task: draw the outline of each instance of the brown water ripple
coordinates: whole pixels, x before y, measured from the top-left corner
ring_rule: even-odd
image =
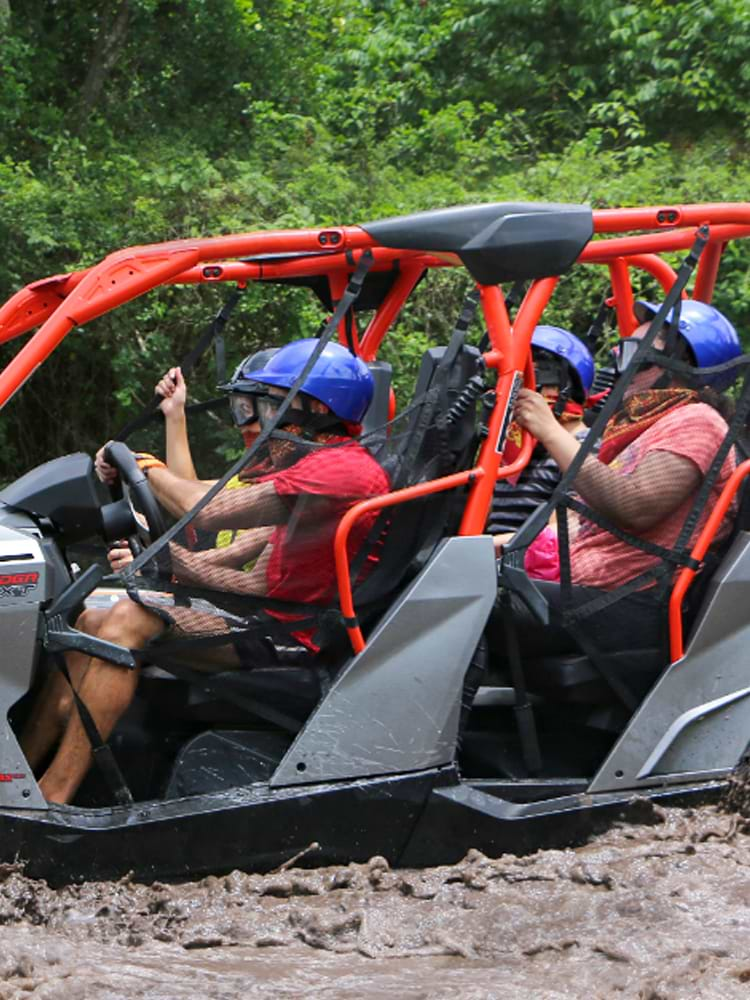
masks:
[[[711,807],[694,810],[644,809],[648,824],[620,824],[582,848],[492,859],[472,850],[460,864],[424,870],[392,870],[383,859],[310,871],[297,869],[264,876],[237,872],[185,884],[90,883],[53,890],[11,866],[0,867],[0,1000],[76,998],[203,998],[306,997],[363,998],[389,996],[409,998],[612,997],[657,1000],[709,997],[746,998],[750,993],[750,843],[742,802],[733,801],[734,813]]]

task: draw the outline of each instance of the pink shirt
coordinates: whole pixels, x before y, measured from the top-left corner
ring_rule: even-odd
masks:
[[[682,456],[692,461],[704,477],[727,432],[727,424],[713,408],[703,403],[695,403],[672,410],[650,427],[612,460],[609,467],[626,476],[633,472],[650,452],[660,451]],[[591,522],[571,512],[570,520],[572,580],[577,585],[612,590],[660,563],[659,558],[632,547]],[[638,536],[665,548],[673,548],[695,499],[697,489],[662,521]],[[724,462],[698,520],[691,542],[695,540],[736,464],[733,448]],[[734,508],[730,512],[717,536],[718,541],[729,532]]]

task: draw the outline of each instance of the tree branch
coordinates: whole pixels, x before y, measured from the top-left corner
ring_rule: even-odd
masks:
[[[81,102],[78,117],[79,127],[85,123],[99,102],[107,80],[121,55],[128,27],[130,11],[130,0],[120,0],[113,18],[103,21],[98,30],[93,53],[83,85],[81,93]]]

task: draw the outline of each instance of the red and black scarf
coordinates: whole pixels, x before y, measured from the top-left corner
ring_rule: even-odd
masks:
[[[698,402],[699,398],[697,391],[687,388],[668,388],[666,389],[649,389],[635,394],[624,402],[621,408],[607,423],[598,455],[598,459],[607,466],[617,455],[668,412],[674,409]]]

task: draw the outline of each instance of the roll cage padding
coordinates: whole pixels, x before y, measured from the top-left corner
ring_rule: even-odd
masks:
[[[496,203],[435,210],[366,223],[361,227],[384,247],[456,253],[478,283],[487,284],[539,278],[561,274],[573,264],[594,233],[593,215],[590,206],[547,203]]]

